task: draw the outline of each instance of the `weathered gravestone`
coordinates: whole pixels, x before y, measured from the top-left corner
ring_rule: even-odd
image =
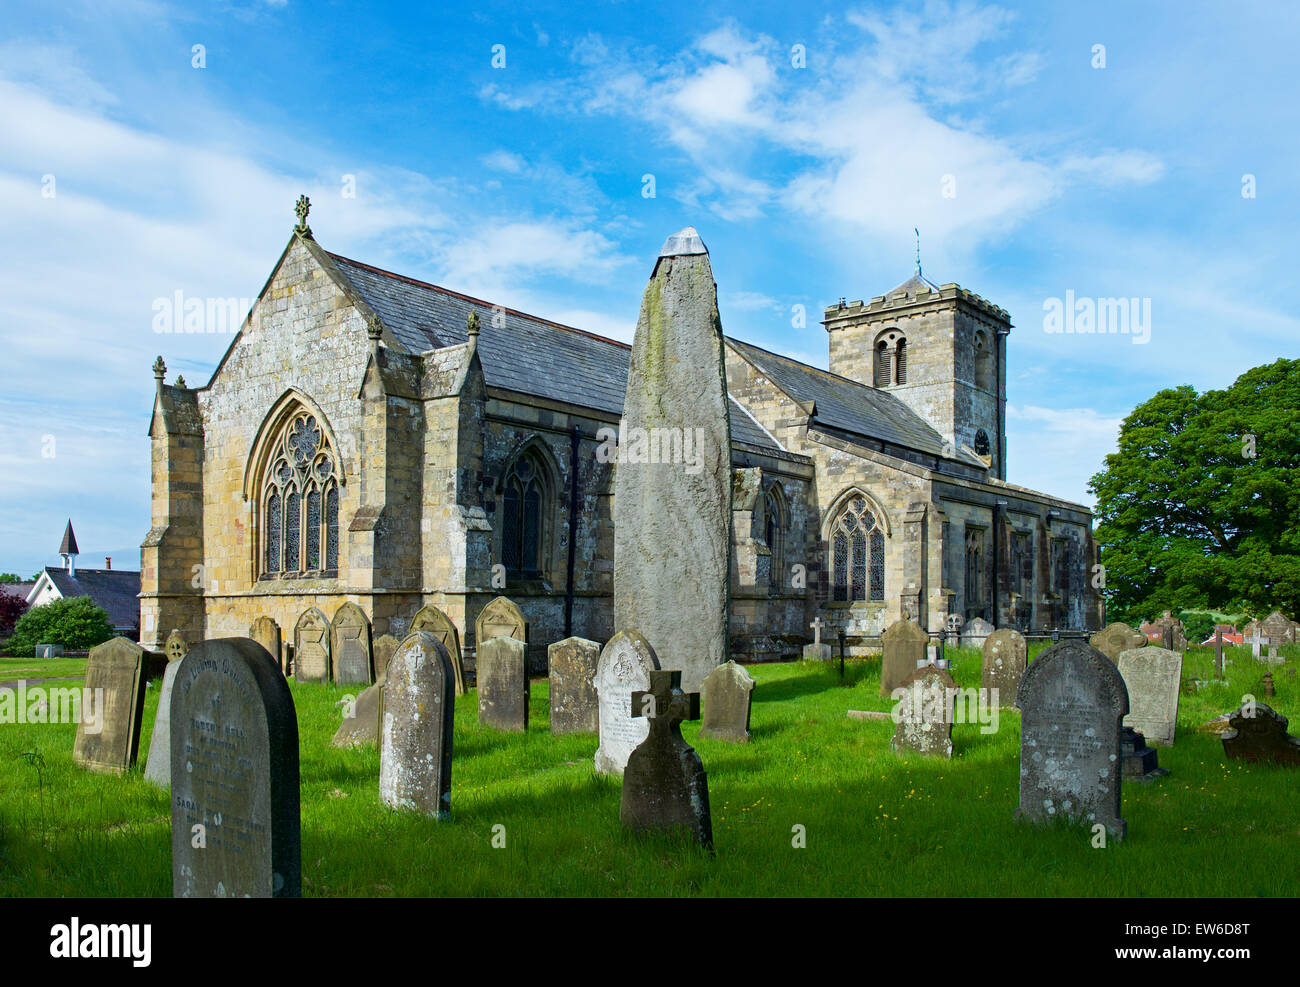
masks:
[[[1147,644],[1147,637],[1123,622],[1113,622],[1089,638],[1089,644],[1114,662],[1122,651],[1141,647]]]
[[[278,624],[271,617],[263,615],[255,619],[250,626],[249,637],[264,647],[273,658],[281,669],[283,674],[287,675],[291,670],[287,665],[285,661],[281,630]]]
[[[643,296],[631,357],[615,474],[614,523],[614,626],[617,631],[635,631],[682,673],[683,689],[696,692],[709,672],[729,659],[729,606],[732,500],[731,450],[723,339],[709,255],[697,232],[689,227],[667,239]]]
[[[899,702],[893,715],[897,726],[891,742],[891,749],[898,754],[913,753],[951,758],[953,753],[952,732],[954,713],[956,685],[948,672],[930,663],[914,670],[895,691],[894,698]]]
[[[495,637],[479,643],[476,657],[476,668],[479,723],[495,729],[513,731],[527,731],[529,716],[530,682],[527,670],[527,655],[525,642],[511,637]]]
[[[465,674],[459,633],[455,625],[441,609],[432,605],[425,605],[416,615],[411,624],[410,632],[421,630],[434,634],[444,646],[452,660],[455,678],[455,690],[457,696],[465,694]],[[380,674],[376,667],[376,676]]]
[[[918,666],[925,659],[928,636],[913,619],[905,617],[888,627],[882,636],[882,666],[880,695],[889,697]]]
[[[377,744],[379,740],[380,728],[382,721],[385,681],[381,679],[352,698],[347,697],[339,704],[343,714],[342,721],[331,740],[332,746],[343,748],[354,746]]]
[[[384,695],[379,786],[380,800],[389,807],[412,810],[439,819],[450,812],[451,775],[455,692],[453,664],[444,645],[428,631],[415,631],[408,635],[389,663]]]
[[[1187,649],[1188,644],[1181,619],[1173,616],[1171,611],[1165,610],[1160,618],[1155,622],[1155,626],[1162,631],[1163,645],[1167,650],[1173,650],[1181,652]]]
[[[146,651],[124,637],[116,637],[90,650],[82,695],[86,697],[76,729],[73,753],[73,761],[95,771],[119,774],[127,772],[137,759],[141,732],[146,682]]]
[[[681,672],[673,670],[655,670],[650,673],[651,690],[634,692],[631,697],[633,716],[649,720],[648,737],[631,753],[624,773],[620,814],[621,823],[636,833],[653,830],[684,833],[707,848],[712,849],[711,817],[706,773],[698,755],[680,734],[680,722],[684,719],[699,719],[699,693],[686,694],[680,689]]]
[[[989,621],[977,617],[964,624],[959,639],[961,648],[982,648],[986,640],[997,629]]]
[[[647,738],[649,730],[648,720],[633,717],[631,698],[634,691],[644,691],[650,688],[650,673],[660,667],[655,651],[639,633],[617,632],[603,648],[598,662],[594,685],[598,698],[599,713],[598,718],[599,742],[594,761],[597,773],[622,774],[632,751]]]
[[[381,634],[375,640],[374,648],[375,682],[382,682],[388,673],[388,663],[392,660],[393,654],[403,643],[390,634]],[[451,649],[446,649],[450,655]],[[415,630],[422,630],[418,626]],[[433,637],[439,637],[435,633]]]
[[[527,643],[529,626],[527,620],[517,605],[506,597],[498,596],[489,602],[480,612],[475,622],[476,647],[481,646],[485,641],[499,637],[509,637]]]
[[[145,770],[145,779],[153,783],[168,788],[171,782],[171,734],[170,723],[171,701],[175,680],[180,664],[179,660],[169,662],[164,672]]]
[[[1125,683],[1115,666],[1103,653],[1080,640],[1066,640],[1048,649],[1029,665],[1018,690],[1017,701],[1021,713],[1020,796],[1017,818],[1034,822],[1064,820],[1103,825],[1113,838],[1122,840],[1127,826],[1120,816],[1121,754],[1121,724],[1129,706]]]
[[[1287,734],[1288,718],[1264,704],[1255,702],[1252,706],[1244,706],[1229,715],[1229,731],[1221,735],[1225,755],[1232,759],[1276,764],[1292,767],[1300,767],[1300,739]]]
[[[323,612],[316,608],[309,608],[303,612],[296,625],[294,635],[294,675],[298,682],[327,682],[330,672],[330,643],[329,624]]]
[[[577,732],[598,733],[598,700],[594,684],[601,649],[598,643],[576,637],[571,637],[548,646],[550,720],[550,732],[555,735]]]
[[[207,640],[195,646],[179,665],[171,700],[171,769],[173,893],[176,897],[300,897],[301,888],[299,749],[296,713],[289,687],[271,654],[249,638]]]
[[[1180,652],[1153,646],[1121,651],[1116,665],[1124,680],[1128,694],[1130,709],[1123,723],[1140,732],[1148,743],[1155,746],[1170,746],[1174,743],[1183,657]]]
[[[370,622],[359,606],[349,601],[339,607],[332,622],[330,632],[331,641],[330,650],[333,667],[333,681],[339,684],[369,683],[373,681],[372,671]]]
[[[1278,645],[1295,643],[1296,635],[1296,622],[1283,614],[1281,610],[1275,610],[1266,617],[1260,627],[1269,643]]]
[[[746,743],[750,740],[750,719],[755,681],[744,667],[730,660],[709,674],[702,685],[703,721],[699,736],[726,741]]]
[[[827,643],[823,643],[820,636],[825,624],[819,615],[810,625],[814,632],[814,643],[803,646],[802,659],[807,660],[828,661],[832,659],[831,646]]]
[[[164,651],[169,663],[174,663],[179,661],[188,653],[189,647],[184,636],[179,629],[174,629],[168,637],[164,646]]]
[[[1027,665],[1027,644],[1023,635],[1017,630],[1005,628],[996,630],[985,639],[982,650],[983,657],[981,687],[993,702],[994,693],[999,706],[1013,706],[1018,687]]]

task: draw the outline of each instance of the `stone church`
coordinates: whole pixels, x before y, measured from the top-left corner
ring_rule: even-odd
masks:
[[[630,346],[331,253],[315,241],[300,199],[298,225],[236,336],[206,386],[168,385],[162,356],[155,364],[156,398],[152,420],[152,526],[142,546],[141,642],[156,650],[174,628],[190,639],[248,635],[255,618],[272,617],[289,642],[302,615],[316,608],[328,621],[346,602],[359,606],[379,634],[403,635],[421,607],[439,607],[457,627],[465,656],[473,656],[475,617],[498,594],[514,600],[529,622],[530,658],[544,668],[546,646],[573,634],[603,642],[613,634],[613,472],[608,437],[619,426],[629,366]],[[950,613],[1030,630],[1099,628],[1101,604],[1091,576],[1096,556],[1088,508],[1006,482],[1006,347],[1011,325],[1007,311],[954,284],[936,285],[917,274],[871,302],[841,302],[825,311],[830,373],[731,337],[725,340],[733,480],[731,651],[739,661],[795,656],[820,616],[824,636],[872,637],[906,613],[936,632]]]

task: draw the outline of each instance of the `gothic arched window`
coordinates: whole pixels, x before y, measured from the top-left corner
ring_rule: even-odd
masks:
[[[549,500],[547,493],[546,471],[535,455],[528,453],[517,458],[505,475],[502,485],[501,558],[508,573],[534,577],[542,575],[545,568],[543,564]]]
[[[873,358],[873,385],[877,387],[885,387],[897,384],[905,384],[907,380],[907,343],[905,335],[900,329],[892,328],[882,332],[877,338]]]
[[[771,486],[766,492],[764,498],[764,538],[770,553],[769,587],[778,590],[782,587],[784,567],[784,531],[785,523],[780,494],[776,486]]]
[[[859,496],[851,499],[839,514],[831,528],[831,552],[832,600],[843,602],[884,600],[885,539],[883,531],[865,498]]]
[[[262,579],[303,574],[336,575],[338,567],[338,496],[337,459],[318,421],[308,411],[299,411],[289,418],[271,448],[268,467],[262,484]]]

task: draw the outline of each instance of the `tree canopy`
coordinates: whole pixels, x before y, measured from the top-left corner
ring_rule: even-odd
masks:
[[[68,650],[83,650],[108,640],[113,633],[107,614],[88,597],[82,596],[58,600],[30,608],[16,620],[12,635],[5,645],[12,655],[31,658],[35,645],[47,643],[59,644]]]

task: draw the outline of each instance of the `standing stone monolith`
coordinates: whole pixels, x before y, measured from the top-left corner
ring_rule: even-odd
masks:
[[[633,716],[631,697],[634,692],[650,689],[650,673],[659,668],[658,656],[645,638],[635,632],[619,632],[603,647],[598,663],[594,684],[598,697],[598,718],[599,742],[594,761],[595,771],[606,774],[622,774],[632,751],[647,738],[649,730],[648,720]]]
[[[699,736],[740,743],[748,743],[753,692],[756,683],[746,669],[731,660],[712,671],[705,679],[701,691],[704,715]]]
[[[302,613],[295,627],[294,636],[294,677],[299,682],[326,682],[331,672],[330,657],[330,625],[323,612],[316,608],[309,608]]]
[[[649,720],[648,737],[631,753],[624,773],[620,813],[621,822],[634,832],[660,830],[685,834],[708,849],[713,846],[707,778],[701,759],[681,735],[680,722],[684,719],[699,719],[699,693],[686,694],[680,689],[681,673],[675,670],[656,670],[650,673],[651,689],[632,693],[631,697],[633,716]]]
[[[263,615],[255,619],[250,626],[249,638],[262,645],[271,655],[286,676],[292,671],[286,666],[280,626],[271,617]]]
[[[554,736],[576,732],[598,734],[598,699],[594,684],[601,648],[597,642],[575,637],[571,637],[549,645],[548,652],[550,719],[550,731]]]
[[[1117,660],[1120,653],[1125,650],[1142,647],[1148,643],[1145,635],[1123,622],[1114,622],[1092,635],[1089,641],[1090,645],[1104,654],[1113,662]]]
[[[527,731],[529,719],[530,682],[527,670],[527,645],[514,637],[495,637],[479,643],[476,658],[476,668],[479,723],[498,730]]]
[[[983,656],[981,686],[992,703],[994,692],[999,706],[1009,707],[1014,705],[1018,687],[1027,665],[1027,644],[1023,635],[1015,629],[1003,628],[993,632],[984,641],[982,651]]]
[[[431,817],[443,818],[450,812],[450,799],[455,691],[454,672],[449,654],[441,642],[428,631],[414,631],[407,636],[389,663],[384,694],[379,785],[380,800],[390,807],[415,811]]]
[[[918,663],[925,661],[928,636],[913,619],[906,616],[887,628],[882,636],[882,666],[880,695],[889,697],[918,667]]]
[[[171,736],[170,721],[171,701],[175,680],[180,664],[179,660],[169,662],[164,671],[144,775],[146,780],[163,787],[169,787],[171,780]]]
[[[430,604],[423,607],[417,613],[410,626],[409,631],[424,630],[434,634],[443,644],[452,660],[456,685],[456,696],[464,695],[466,688],[464,666],[459,631],[444,611]],[[526,622],[524,622],[525,634],[526,640]],[[376,676],[380,672],[376,668]]]
[[[731,448],[723,337],[709,255],[697,232],[690,226],[666,240],[645,290],[635,334],[618,443],[614,507],[614,630],[636,631],[681,674],[686,692],[697,692],[707,674],[729,659],[729,609],[732,496]]]
[[[893,715],[897,727],[891,742],[891,749],[902,756],[911,753],[951,758],[953,753],[952,730],[955,717],[955,702],[956,684],[948,672],[931,663],[915,669],[895,691],[894,697],[898,703]]]
[[[289,686],[270,653],[247,637],[202,641],[180,662],[171,699],[171,770],[173,893],[174,897],[299,897],[301,892],[299,749],[297,718]]]
[[[1029,666],[1020,683],[1016,702],[1021,711],[1020,792],[1017,818],[1033,822],[1063,820],[1103,826],[1115,840],[1125,837],[1126,823],[1121,817],[1121,728],[1129,703],[1123,678],[1107,655],[1078,639],[1063,641],[1039,655]]]
[[[1153,646],[1124,650],[1118,655],[1117,666],[1127,688],[1130,709],[1124,720],[1124,724],[1140,732],[1148,743],[1154,746],[1171,746],[1175,739],[1183,657],[1181,652]]]
[[[330,627],[332,672],[333,681],[339,684],[368,684],[373,681],[370,622],[359,606],[349,601],[342,604],[336,612]]]
[[[146,683],[146,652],[139,645],[122,637],[116,637],[90,650],[82,695],[91,700],[83,703],[75,734],[73,761],[93,771],[117,774],[127,773],[137,759],[141,733]]]

